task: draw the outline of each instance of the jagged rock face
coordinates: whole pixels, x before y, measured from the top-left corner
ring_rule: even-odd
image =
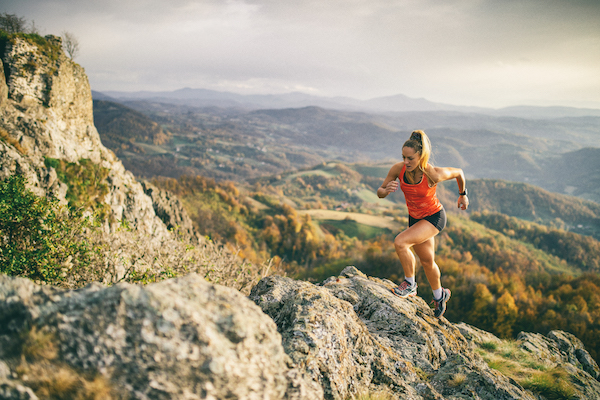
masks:
[[[339,277],[331,278],[320,285],[275,276],[264,279],[253,288],[249,299],[233,289],[209,284],[196,274],[144,286],[121,283],[108,288],[97,284],[73,291],[35,285],[30,280],[0,276],[0,398],[36,398],[29,380],[23,376],[20,360],[35,353],[24,348],[30,333],[36,331],[51,335],[49,346],[57,349],[55,356],[43,360],[59,367],[64,364],[89,376],[102,375],[115,391],[113,398],[152,399],[350,399],[366,389],[371,391],[384,390],[390,399],[536,399],[513,380],[490,368],[473,349],[476,343],[501,342],[495,336],[465,324],[452,324],[444,318],[436,319],[427,304],[421,298],[399,299],[391,293],[392,282],[367,277],[353,267],[347,267]],[[600,384],[593,375],[599,369],[577,338],[563,331],[553,331],[548,336],[522,333],[518,340],[523,349],[537,356],[548,367],[558,363],[569,373],[577,390],[573,398],[583,399],[600,398]],[[459,385],[448,384],[458,374],[464,378]]]
[[[14,107],[5,109],[5,121],[13,125],[21,135],[18,139],[26,149],[40,152],[49,157],[64,159],[74,163],[81,158],[88,158],[98,163],[104,158],[109,157],[106,150],[101,144],[99,136],[93,125],[93,106],[89,82],[82,67],[68,59],[62,51],[60,38],[47,36],[48,45],[43,48],[29,41],[17,37],[8,42],[4,57],[6,68],[9,72],[7,78],[8,96],[13,102]]]
[[[145,286],[119,284],[108,288],[96,284],[77,291],[62,291],[49,287],[37,286],[25,279],[0,276],[0,360],[6,357],[9,350],[22,332],[33,327],[42,327],[56,339],[61,361],[81,371],[105,375],[123,398],[146,399],[252,399],[315,398],[309,387],[302,381],[298,372],[289,367],[290,360],[283,350],[276,325],[254,304],[235,290],[207,283],[199,276],[192,274],[184,277]],[[27,384],[7,378],[12,375],[9,370],[0,381],[8,381],[13,389]]]
[[[325,399],[345,399],[355,394],[360,387],[380,387],[391,388],[398,399],[476,398],[481,399],[534,399],[519,386],[492,369],[476,354],[458,328],[444,318],[436,319],[429,307],[421,298],[400,299],[392,294],[390,289],[395,286],[392,282],[368,277],[353,267],[347,267],[339,277],[329,279],[321,286],[281,277],[267,277],[253,288],[250,297],[277,323],[285,349],[299,369],[304,370],[307,378],[323,388]],[[448,380],[458,372],[468,377],[467,383],[458,388],[448,386]],[[421,379],[423,373],[432,377],[428,380]]]
[[[157,187],[146,181],[142,181],[141,183],[145,193],[151,198],[156,215],[164,222],[168,229],[172,230],[176,230],[182,234],[189,237],[193,237],[197,234],[195,234],[192,222],[185,210],[179,198]]]
[[[87,159],[110,170],[107,180],[109,192],[103,200],[111,209],[110,221],[127,220],[130,227],[157,237],[163,237],[169,233],[164,222],[172,219],[187,228],[192,226],[191,221],[179,203],[167,204],[164,198],[160,206],[155,206],[140,184],[131,173],[127,171],[113,153],[102,145],[99,135],[93,123],[93,105],[90,86],[83,68],[66,57],[61,48],[61,38],[46,36],[47,45],[42,46],[18,37],[9,40],[3,56],[7,76],[2,75],[0,81],[0,125],[13,139],[18,141],[25,153],[20,153],[8,143],[0,140],[0,179],[16,173],[25,175],[33,191],[40,195],[52,195],[64,201],[68,186],[58,180],[54,168],[45,166],[44,156],[72,162]],[[154,210],[159,207],[164,214],[160,219]]]

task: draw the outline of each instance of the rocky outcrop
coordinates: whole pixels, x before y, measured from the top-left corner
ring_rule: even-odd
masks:
[[[141,183],[145,193],[151,198],[156,215],[162,220],[169,230],[174,230],[188,237],[194,237],[196,234],[191,220],[179,198],[166,191],[159,188],[146,181],[142,181]]]
[[[50,287],[38,286],[24,279],[0,276],[0,359],[4,359],[4,377],[0,377],[0,386],[14,391],[28,388],[27,379],[18,372],[25,369],[21,361],[11,356],[11,349],[23,347],[22,338],[33,330],[42,331],[53,339],[44,346],[56,346],[59,356],[42,361],[54,363],[58,369],[62,363],[86,375],[99,374],[108,380],[114,397],[145,399],[256,399],[315,398],[283,350],[276,325],[257,306],[235,290],[207,283],[201,276],[191,274],[184,277],[146,286],[120,284],[110,287],[94,285],[75,291],[61,291]],[[24,354],[33,354],[31,349]]]
[[[278,325],[286,351],[295,363],[304,370],[308,378],[322,386],[326,399],[347,399],[363,387],[391,389],[397,399],[436,399],[461,397],[487,399],[533,399],[534,397],[489,367],[472,349],[460,330],[444,318],[436,319],[429,307],[420,297],[401,299],[393,295],[389,289],[395,286],[392,282],[368,277],[353,267],[347,267],[339,277],[331,278],[319,286],[280,277],[264,278],[252,291],[250,296]],[[461,387],[450,386],[448,382],[456,372],[469,377]]]
[[[196,274],[144,286],[120,284],[110,287],[93,285],[72,292],[36,284],[24,279],[0,276],[0,389],[25,398],[40,384],[25,372],[36,362],[50,364],[55,370],[69,368],[83,376],[106,380],[112,398],[155,399],[351,399],[364,392],[385,393],[388,399],[543,399],[487,365],[475,349],[483,343],[501,343],[495,336],[465,324],[452,324],[444,318],[436,319],[428,305],[420,298],[400,299],[390,292],[391,282],[366,276],[353,267],[347,267],[341,274],[318,285],[276,276],[265,278],[253,288],[249,299],[233,289],[207,283]],[[600,397],[600,384],[594,377],[598,367],[576,338],[566,332],[554,331],[547,336],[523,333],[518,340],[519,345],[550,367],[559,363],[572,377],[574,390],[570,398],[587,399]]]
[[[38,195],[52,195],[64,200],[67,192],[67,185],[59,180],[55,169],[46,165],[45,157],[77,163],[86,158],[110,171],[106,180],[109,190],[103,201],[110,209],[109,221],[127,220],[129,226],[155,237],[162,237],[169,233],[164,221],[173,220],[187,229],[192,226],[180,204],[176,202],[169,204],[163,195],[159,205],[155,205],[142,186],[123,166],[114,153],[103,146],[93,122],[93,105],[90,86],[83,68],[69,59],[62,51],[60,38],[50,36],[36,42],[14,35],[7,43],[0,70],[8,72],[0,82],[0,126],[21,149],[16,149],[10,142],[0,141],[0,179],[13,174],[21,174],[26,176],[31,187]],[[163,214],[159,219],[154,208],[159,208]]]

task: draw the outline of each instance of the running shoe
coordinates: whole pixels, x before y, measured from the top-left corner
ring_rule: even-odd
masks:
[[[391,289],[392,293],[401,298],[405,298],[415,296],[417,293],[417,286],[418,286],[415,281],[415,283],[411,285],[408,281],[404,280],[398,287]]]
[[[450,299],[451,295],[451,291],[447,288],[443,288],[442,295],[443,296],[439,299],[433,299],[434,309],[434,315],[436,318],[440,318],[445,313],[446,309],[446,302]]]

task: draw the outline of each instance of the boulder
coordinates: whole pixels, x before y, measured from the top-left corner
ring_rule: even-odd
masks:
[[[25,333],[37,330],[52,338],[46,347],[56,347],[56,356],[47,358],[57,365],[65,365],[88,376],[100,375],[110,383],[118,398],[151,399],[270,399],[319,398],[320,391],[303,381],[301,373],[292,367],[291,359],[285,354],[275,323],[247,298],[233,289],[209,284],[198,275],[191,274],[184,277],[144,286],[122,284],[106,287],[95,284],[79,290],[65,291],[45,286],[38,286],[25,279],[0,276],[0,359],[5,359],[10,366],[18,356],[14,353]],[[25,378],[19,376],[11,380],[0,377],[0,390],[20,393],[27,389]]]

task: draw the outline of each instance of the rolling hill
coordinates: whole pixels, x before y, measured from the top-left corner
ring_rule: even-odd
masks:
[[[307,168],[330,160],[371,163],[397,159],[408,133],[415,128],[424,129],[432,139],[435,165],[463,167],[469,179],[498,179],[532,184],[548,190],[600,202],[598,187],[600,160],[597,144],[600,133],[600,117],[569,117],[539,120],[442,111],[377,114],[326,109],[311,106],[297,109],[267,109],[250,111],[216,108],[198,108],[161,103],[135,101],[126,103],[127,107],[144,114],[151,123],[158,124],[164,132],[169,132],[168,140],[157,146],[152,142],[136,147],[139,152],[125,152],[113,146],[126,166],[137,175],[149,177],[156,175],[177,177],[183,174],[194,174],[243,182],[263,176],[274,176],[286,171]],[[108,113],[97,101],[96,119],[108,122],[98,128],[102,138],[113,133],[105,129],[111,117],[116,120],[126,117]],[[123,126],[122,137],[128,137],[127,123],[111,122],[112,126]]]

